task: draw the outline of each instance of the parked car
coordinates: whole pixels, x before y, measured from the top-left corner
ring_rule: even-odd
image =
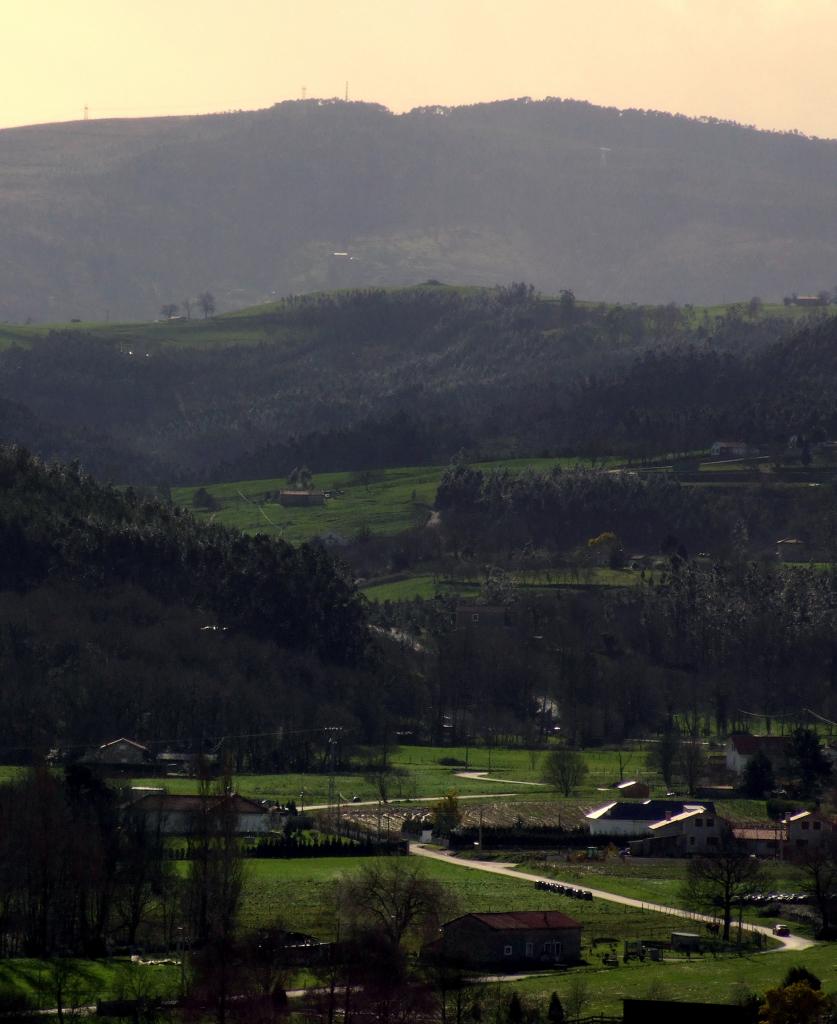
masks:
[[[774,935],[779,936],[785,937],[790,935],[789,927],[784,924],[778,923],[773,926],[772,931]]]

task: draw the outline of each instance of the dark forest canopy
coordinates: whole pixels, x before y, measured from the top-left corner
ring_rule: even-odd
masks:
[[[447,462],[461,450],[474,459],[526,453],[641,455],[706,447],[718,433],[764,443],[816,428],[835,434],[834,319],[824,310],[793,318],[758,306],[735,306],[714,314],[689,308],[581,304],[568,290],[556,298],[541,297],[524,283],[488,289],[462,289],[430,285],[392,291],[373,289],[299,297],[217,321],[218,341],[195,343],[188,323],[168,329],[162,342],[152,325],[137,325],[128,342],[119,333],[63,331],[0,351],[0,438],[24,444],[46,458],[77,459],[99,478],[144,483],[186,483],[276,477],[303,463],[317,471]]]
[[[363,613],[353,589],[321,546],[298,546],[260,536],[251,537],[211,524],[197,524],[187,511],[98,484],[73,465],[44,465],[19,447],[0,448],[0,551],[0,589],[23,593],[48,583],[94,591],[104,587],[138,587],[162,603],[182,604],[210,618],[210,622],[286,648],[313,652],[335,663],[353,664],[362,660],[365,645]]]
[[[397,116],[376,104],[288,101],[266,110],[199,117],[92,121],[3,130],[0,191],[7,199],[0,234],[1,251],[15,254],[2,268],[0,319],[51,321],[155,316],[161,307],[212,290],[222,310],[262,301],[274,294],[373,284],[401,285],[431,278],[490,285],[513,274],[549,291],[571,286],[579,295],[649,302],[715,302],[832,288],[837,242],[837,143],[767,132],[708,118],[698,120],[641,110],[618,110],[570,100],[522,99],[455,108],[429,107]]]

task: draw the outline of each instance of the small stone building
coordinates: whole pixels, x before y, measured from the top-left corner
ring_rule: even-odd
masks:
[[[284,507],[300,507],[323,506],[326,501],[324,492],[320,491],[302,490],[279,490],[279,503]]]
[[[538,910],[467,914],[444,924],[441,939],[434,945],[433,952],[446,960],[472,966],[572,963],[580,959],[582,924],[559,911]]]

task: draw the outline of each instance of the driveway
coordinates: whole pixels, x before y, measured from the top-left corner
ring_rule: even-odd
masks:
[[[410,853],[456,865],[465,869],[479,870],[531,882],[560,882],[560,879],[515,870],[507,864],[501,864],[458,859],[449,853],[442,853],[417,843],[410,842]],[[586,885],[580,887],[592,892],[595,898],[605,900],[619,904],[685,918],[702,923],[714,923],[717,918],[674,907],[651,903],[592,888]],[[773,935],[770,927],[748,925],[750,929],[772,938],[781,943],[781,948],[767,952],[800,951],[816,945],[813,941],[794,935],[783,937]],[[578,886],[578,882],[564,882],[563,884]]]

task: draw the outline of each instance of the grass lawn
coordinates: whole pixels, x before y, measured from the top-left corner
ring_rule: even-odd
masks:
[[[136,964],[124,959],[98,960],[78,959],[55,961],[27,958],[0,960],[0,1000],[9,1000],[19,996],[28,999],[31,1005],[50,1009],[57,1004],[55,974],[57,964],[68,971],[69,977],[66,983],[65,1007],[89,1005],[100,999],[124,997],[135,998],[141,995],[171,997],[178,993],[180,981],[180,968],[172,965],[150,965]]]
[[[288,485],[284,478],[205,484],[205,489],[219,502],[220,508],[213,512],[192,509],[199,518],[213,521],[252,533],[258,532],[281,537],[295,544],[324,533],[333,532],[349,539],[363,529],[388,536],[425,522],[434,502],[439,481],[446,466],[420,466],[371,471],[367,474],[345,472],[316,474],[312,488],[336,493],[323,507],[286,508],[265,496]],[[503,467],[518,470],[528,467],[545,470],[557,465],[567,468],[583,463],[577,458],[519,458],[479,464],[479,468],[486,469]],[[172,489],[174,503],[191,508],[197,486]],[[601,464],[616,465],[621,461],[614,458],[596,461]]]
[[[367,584],[359,587],[368,600],[378,602],[390,601],[395,602],[412,600],[417,597],[427,599],[440,595],[448,596],[477,597],[482,586],[482,580],[475,578],[457,578],[429,573],[421,573],[414,576]],[[581,586],[632,587],[651,580],[651,574],[629,569],[612,569],[605,567],[594,567],[575,571],[563,568],[546,571],[513,573],[514,585],[519,591],[541,592],[560,588]]]
[[[688,908],[690,904],[682,897],[682,888],[686,875],[687,864],[685,860],[669,858],[662,859],[638,857],[622,859],[617,856],[609,856],[606,860],[577,863],[544,860],[536,856],[521,862],[521,870],[535,870],[568,881],[645,901]],[[765,880],[761,887],[766,891],[796,892],[802,887],[803,875],[791,865],[777,862],[764,862]],[[773,924],[778,918],[761,919],[754,911],[745,913],[745,919],[757,923]]]
[[[547,999],[553,990],[564,1000],[581,977],[591,1000],[583,1013],[622,1014],[622,998],[629,997],[725,1003],[738,1001],[742,994],[756,993],[763,994],[766,989],[777,986],[791,966],[802,964],[819,977],[826,992],[837,991],[837,958],[834,947],[822,945],[799,953],[762,953],[748,956],[715,958],[708,956],[668,963],[632,962],[626,965],[621,962],[617,968],[585,968],[562,974],[547,975],[502,985],[505,993],[510,987],[522,994]]]
[[[504,779],[526,782],[539,782],[544,751],[502,747],[469,746],[449,747],[399,746],[390,752],[390,764],[407,772],[405,777],[392,779],[389,799],[410,799],[427,796],[440,796],[454,788],[460,795],[502,792]],[[236,776],[235,785],[242,795],[260,799],[273,799],[283,803],[293,798],[299,806],[326,803],[328,796],[328,775],[314,773],[288,773],[284,774],[244,774]],[[584,752],[588,770],[585,786],[571,802],[586,801],[592,806],[610,798],[610,794],[599,792],[596,787],[605,786],[619,778],[619,752],[613,749],[598,748]],[[378,793],[374,785],[365,779],[362,772],[355,774],[345,772],[336,777],[338,792],[348,801],[356,794],[363,800],[378,799]],[[136,786],[163,786],[172,793],[197,793],[198,783],[194,778],[166,777],[137,777],[130,782]],[[631,773],[644,774],[646,752],[637,750],[621,754],[627,778]],[[547,787],[534,785],[507,788],[539,800],[560,798]],[[492,780],[460,778],[456,773],[465,770],[466,761],[469,770],[490,772]],[[455,758],[461,765],[440,765],[441,758]]]
[[[601,900],[589,903],[537,890],[531,882],[466,869],[434,861],[421,861],[426,874],[442,883],[448,891],[454,904],[450,914],[507,909],[559,909],[584,923],[585,943],[598,936],[651,939],[668,937],[671,930],[684,925],[682,919],[618,905]],[[335,936],[338,925],[334,901],[334,887],[341,876],[358,870],[369,860],[362,858],[324,858],[304,860],[254,860],[247,863],[242,924],[246,927],[259,927],[279,918],[300,930],[328,938]]]

